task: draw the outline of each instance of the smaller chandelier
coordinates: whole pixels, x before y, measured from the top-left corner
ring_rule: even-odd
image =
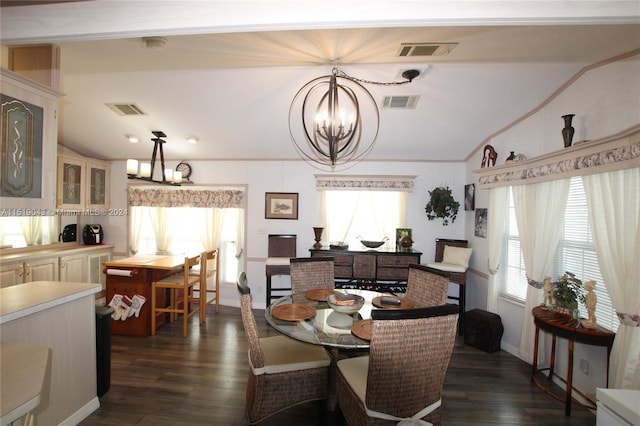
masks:
[[[138,171],[138,161],[134,159],[127,159],[127,175],[128,179],[135,179],[160,184],[165,184],[169,185],[180,186],[182,181],[182,173],[165,167],[163,145],[166,141],[162,139],[167,136],[161,131],[153,131],[154,138],[150,139],[154,142],[154,146],[150,163],[141,163]],[[158,152],[160,155],[161,175],[161,179],[157,180],[153,179],[156,160]]]
[[[334,171],[347,165],[351,166],[366,156],[374,146],[378,135],[380,120],[378,107],[372,95],[360,82],[381,85],[404,84],[410,82],[420,74],[415,70],[407,70],[401,75],[409,81],[382,83],[360,80],[350,76],[334,67],[331,74],[319,77],[306,83],[294,96],[289,112],[289,129],[294,146],[302,158],[318,168],[324,169],[329,168]],[[363,124],[363,116],[367,117],[366,127]],[[296,116],[301,112],[301,122]]]

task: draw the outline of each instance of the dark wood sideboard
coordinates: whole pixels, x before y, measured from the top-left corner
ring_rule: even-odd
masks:
[[[406,288],[406,283],[408,276],[408,265],[413,263],[419,264],[422,253],[411,249],[403,251],[392,249],[374,249],[352,250],[331,249],[330,247],[310,248],[311,257],[334,257],[334,273],[337,287],[348,288],[364,288],[379,291],[404,292]]]

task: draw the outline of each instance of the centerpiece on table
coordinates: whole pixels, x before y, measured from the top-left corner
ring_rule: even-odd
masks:
[[[556,280],[552,282],[548,276],[545,280],[545,298],[544,303],[546,307],[557,312],[567,314],[576,317],[579,302],[585,303],[585,290],[582,281],[576,277],[573,273],[566,271],[563,275]]]

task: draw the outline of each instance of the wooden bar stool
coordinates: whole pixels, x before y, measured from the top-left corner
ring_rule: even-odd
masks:
[[[156,316],[158,313],[183,314],[183,337],[187,337],[188,327],[188,319],[196,313],[201,311],[199,299],[194,298],[193,294],[194,286],[201,281],[200,275],[190,275],[190,268],[198,264],[205,255],[200,255],[192,257],[185,257],[182,273],[175,274],[152,283],[151,300],[151,335],[156,335]],[[169,304],[161,307],[157,305],[157,293],[158,289],[168,289],[172,295],[169,298]],[[192,310],[190,305],[197,303],[197,308]],[[201,315],[200,322],[203,323]]]

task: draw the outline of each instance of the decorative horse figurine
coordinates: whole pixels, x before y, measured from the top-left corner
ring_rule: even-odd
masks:
[[[483,157],[481,166],[482,168],[495,166],[496,161],[497,157],[497,153],[495,149],[490,145],[485,145],[483,153]]]

